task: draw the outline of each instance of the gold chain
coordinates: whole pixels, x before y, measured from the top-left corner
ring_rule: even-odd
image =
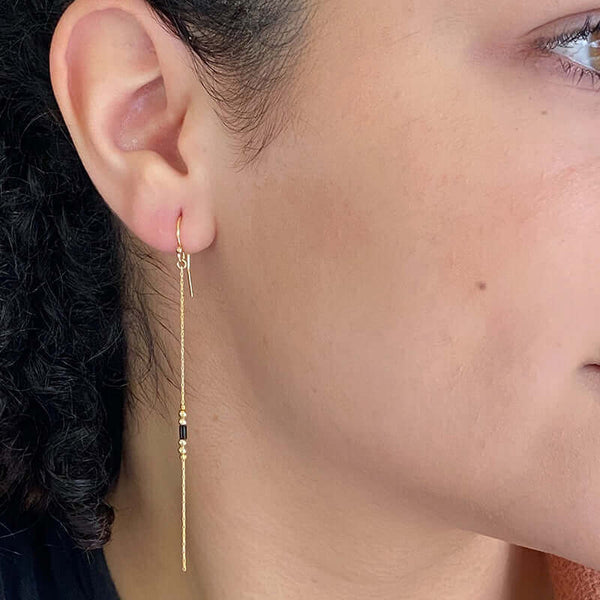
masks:
[[[190,270],[190,255],[184,253],[181,246],[180,233],[180,226],[181,216],[178,217],[177,224],[177,242],[178,240],[177,253],[178,256],[177,265],[180,270],[180,316],[181,364],[181,399],[179,415],[179,451],[181,462],[182,486],[182,509],[181,513],[182,531],[182,571],[187,571],[186,562],[186,472],[185,467],[187,456],[187,417],[185,401],[185,360],[184,337],[184,269],[187,269],[191,296],[193,299],[193,291]]]
[[[184,344],[184,286],[183,277],[184,279],[183,267],[180,267],[180,309],[181,329],[180,333],[181,345],[181,393],[180,416],[180,422],[186,418],[185,394],[185,367]],[[185,444],[181,444],[180,448],[182,483],[182,570],[186,572],[186,504],[185,471],[186,449]]]

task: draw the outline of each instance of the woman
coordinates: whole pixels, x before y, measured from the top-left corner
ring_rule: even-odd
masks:
[[[598,11],[577,2],[350,0],[6,0],[0,24],[0,476],[4,531],[0,543],[2,593],[6,599],[141,599],[336,598],[503,600],[600,597],[596,576],[600,565],[600,349],[598,253],[600,246],[598,111]]]

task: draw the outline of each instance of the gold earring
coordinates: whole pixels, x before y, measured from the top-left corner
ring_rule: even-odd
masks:
[[[187,417],[185,401],[184,324],[184,269],[187,269],[191,297],[193,298],[193,293],[190,269],[190,255],[184,252],[181,244],[180,233],[180,223],[182,216],[180,215],[177,220],[177,229],[176,233],[177,241],[177,266],[180,271],[180,316],[181,328],[180,332],[181,348],[181,401],[179,415],[179,447],[178,449],[181,461],[182,487],[182,511],[181,515],[182,519],[182,571],[186,572],[186,474],[185,467],[187,455]]]

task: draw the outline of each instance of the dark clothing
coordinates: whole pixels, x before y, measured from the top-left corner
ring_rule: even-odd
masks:
[[[0,523],[0,600],[120,600],[105,559],[102,549],[85,552],[76,548],[72,540],[58,523],[52,519],[45,519],[28,528],[10,529]]]

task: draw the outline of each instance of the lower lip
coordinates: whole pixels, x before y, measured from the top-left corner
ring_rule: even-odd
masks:
[[[590,387],[600,392],[600,365],[596,364],[585,364],[581,370],[581,374],[585,383]]]

